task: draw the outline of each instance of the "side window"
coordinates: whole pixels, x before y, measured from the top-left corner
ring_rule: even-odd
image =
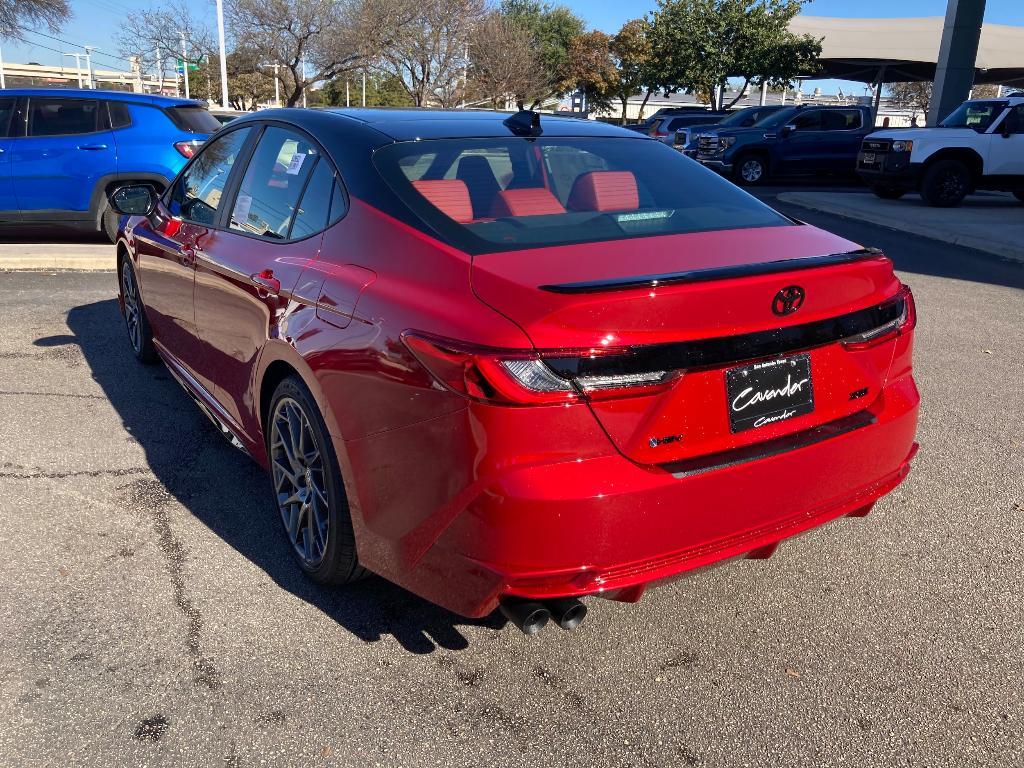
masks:
[[[1009,111],[1005,118],[1002,126],[1000,130],[1003,132],[1013,134],[1024,134],[1024,105],[1018,105]],[[0,122],[2,122],[2,117],[0,117]]]
[[[278,127],[270,127],[262,135],[247,168],[233,207],[230,223],[231,229],[271,239],[287,239],[306,184],[319,160],[319,153],[315,145],[297,133]]]
[[[0,137],[5,137],[10,135],[9,130],[12,119],[15,109],[15,99],[11,98],[0,98]]]
[[[197,156],[179,178],[172,191],[169,206],[172,214],[196,223],[209,226],[214,224],[224,188],[234,163],[252,128],[246,127],[226,134],[205,145]]]
[[[29,104],[28,135],[37,137],[86,134],[96,132],[101,124],[98,119],[100,102],[91,99],[39,98],[31,98]]]
[[[333,170],[326,159],[320,157],[303,194],[291,228],[290,239],[300,239],[313,235],[327,227],[332,205],[332,197],[335,181]]]
[[[844,130],[855,130],[861,127],[861,113],[857,110],[830,110],[821,112],[822,124],[821,130],[829,131]]]
[[[112,129],[116,129],[131,126],[131,117],[127,105],[123,102],[115,101],[107,102],[110,126]]]
[[[822,110],[813,110],[798,114],[790,123],[799,131],[814,131],[821,130],[822,126]]]

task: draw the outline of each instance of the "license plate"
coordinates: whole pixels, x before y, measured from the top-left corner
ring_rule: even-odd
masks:
[[[772,360],[764,361],[726,371],[726,381],[730,426],[733,433],[759,428],[810,413],[814,410],[813,388],[809,354],[803,354]]]
[[[876,158],[875,153],[871,152],[865,152],[863,155],[863,162],[866,164],[873,164]]]

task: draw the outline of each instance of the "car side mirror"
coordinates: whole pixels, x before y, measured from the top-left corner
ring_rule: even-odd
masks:
[[[110,195],[109,200],[113,209],[120,215],[135,215],[148,216],[152,214],[156,208],[158,200],[158,196],[154,187],[148,184],[138,184],[119,187]]]
[[[783,138],[787,137],[793,133],[797,129],[792,125],[784,125],[779,132],[779,136]]]

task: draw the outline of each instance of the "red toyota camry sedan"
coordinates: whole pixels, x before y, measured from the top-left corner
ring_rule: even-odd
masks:
[[[300,566],[316,581],[341,585],[371,571],[459,614],[481,617],[499,607],[518,628],[533,633],[551,619],[569,629],[585,616],[584,595],[636,602],[647,588],[725,558],[769,556],[781,540],[841,516],[861,516],[907,475],[914,451],[919,396],[910,370],[915,303],[883,254],[786,217],[658,141],[596,122],[518,112],[351,110],[271,110],[234,120],[203,146],[167,190],[122,186],[112,198],[123,217],[117,248],[121,304],[132,349],[143,363],[160,359],[230,441],[268,469],[284,531]]]

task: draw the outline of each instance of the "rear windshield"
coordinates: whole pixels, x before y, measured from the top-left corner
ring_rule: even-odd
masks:
[[[165,111],[178,128],[191,133],[210,134],[220,128],[221,124],[209,111],[204,108],[196,106],[182,106],[169,108]]]
[[[379,149],[373,158],[380,173],[424,225],[461,250],[477,253],[726,229],[791,225],[791,221],[714,173],[659,142],[627,138],[542,138],[448,139],[395,143]]]

